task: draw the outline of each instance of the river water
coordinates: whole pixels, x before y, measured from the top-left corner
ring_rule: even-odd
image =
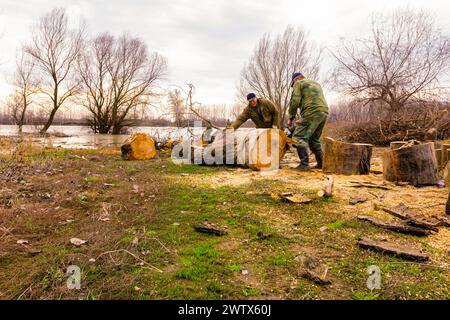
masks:
[[[128,139],[132,133],[147,133],[157,139],[157,140],[170,137],[176,139],[180,137],[188,137],[189,133],[187,129],[183,128],[167,127],[136,127],[130,128],[130,134],[126,135],[117,135],[93,134],[89,126],[55,126],[50,127],[48,134],[65,135],[68,137],[49,136],[51,137],[28,136],[34,142],[49,147],[76,148],[114,148],[119,147]],[[18,131],[17,126],[9,125],[0,125],[0,136],[14,136],[18,135]],[[38,129],[34,126],[23,126],[23,133],[38,133]]]

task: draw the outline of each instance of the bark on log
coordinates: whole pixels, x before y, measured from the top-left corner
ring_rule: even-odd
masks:
[[[353,175],[370,174],[370,163],[373,145],[356,143],[354,144],[337,141],[328,137],[324,141],[324,153],[323,172],[325,173],[349,175]]]
[[[381,210],[403,220],[408,224],[414,226],[430,230],[437,232],[439,227],[440,223],[439,221],[433,218],[429,218],[419,214],[406,206],[403,203],[393,208],[389,208],[382,206],[376,206],[376,210]]]
[[[196,225],[193,226],[196,231],[201,233],[205,233],[212,234],[219,236],[226,235],[227,233],[226,231],[219,228],[219,227],[212,223],[208,221],[205,221],[200,224]]]
[[[204,147],[196,147],[192,149],[191,156],[194,163],[198,163],[204,165],[236,165],[245,167],[257,171],[279,169],[280,162],[283,158],[287,150],[287,144],[291,141],[282,130],[276,129],[254,129],[250,131],[239,130],[218,136],[212,143]],[[220,160],[218,163],[213,160]]]
[[[358,216],[357,218],[360,220],[367,221],[378,227],[397,232],[401,233],[414,235],[421,236],[426,236],[432,233],[430,231],[422,228],[411,226],[403,222],[389,221],[367,216]]]
[[[373,250],[375,251],[399,256],[401,258],[412,261],[425,262],[429,260],[429,256],[423,253],[418,250],[403,246],[390,242],[380,241],[376,241],[366,238],[360,238],[357,243],[361,248]]]
[[[438,169],[433,142],[409,147],[394,150],[390,150],[383,153],[382,157],[384,177],[387,181],[398,182],[408,182],[416,186],[423,185],[435,185],[438,179]]]

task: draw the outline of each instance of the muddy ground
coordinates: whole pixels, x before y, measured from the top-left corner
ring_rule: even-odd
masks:
[[[349,181],[383,182],[382,175],[373,173],[367,176],[335,176],[334,197],[328,200],[316,195],[325,183],[321,171],[303,173],[292,171],[289,167],[296,165],[296,157],[288,152],[279,172],[268,176],[242,168],[187,166],[177,166],[172,163],[168,154],[160,153],[157,158],[149,161],[122,161],[117,150],[78,150],[46,149],[2,138],[0,151],[0,299],[449,299],[449,263],[450,229],[443,227],[437,233],[424,237],[411,236],[380,229],[355,218],[361,214],[390,219],[388,214],[374,209],[375,203],[393,207],[402,202],[427,216],[443,214],[448,192],[447,188],[388,185],[392,190],[349,187]],[[397,257],[360,249],[355,243],[360,236],[394,241],[422,251],[430,256],[430,261],[425,263],[408,262]],[[207,220],[228,231],[223,237],[196,232],[193,226]],[[367,285],[367,267],[377,265],[381,271],[381,290],[368,290]],[[81,269],[81,289],[68,289],[66,270],[73,264]],[[285,203],[278,195],[285,192],[304,193],[313,201],[306,204]],[[312,270],[331,282],[321,284],[305,276],[306,270]],[[381,170],[380,149],[376,149],[371,169]],[[367,197],[367,202],[351,205],[349,199],[356,196]],[[87,242],[79,246],[69,242],[73,237]]]

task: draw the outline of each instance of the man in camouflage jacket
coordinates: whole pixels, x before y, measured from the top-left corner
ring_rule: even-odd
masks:
[[[257,129],[258,128],[269,128],[278,127],[279,117],[279,112],[274,104],[270,101],[266,99],[262,98],[257,98],[254,93],[247,94],[248,105],[238,117],[231,125],[232,128],[236,130],[244,123],[249,119],[253,121]]]
[[[323,156],[320,138],[328,116],[328,106],[323,93],[322,87],[317,82],[307,79],[300,73],[293,73],[291,86],[293,90],[288,111],[289,115],[289,121],[288,126],[292,126],[297,115],[298,108],[300,111],[301,120],[297,124],[292,138],[295,140],[300,161],[300,165],[295,169],[302,170],[310,170],[309,163],[308,146],[315,156],[317,164],[316,169],[322,169]]]

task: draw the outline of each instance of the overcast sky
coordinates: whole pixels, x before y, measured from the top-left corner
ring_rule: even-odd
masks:
[[[318,44],[325,47],[333,47],[341,37],[352,37],[362,32],[367,25],[369,15],[375,11],[391,10],[401,6],[409,6],[413,8],[426,8],[436,15],[438,23],[450,34],[450,2],[446,0],[317,0],[313,1],[287,0],[266,1],[260,0],[132,0],[125,1],[111,0],[79,0],[75,1],[63,0],[0,0],[0,65],[3,75],[12,72],[17,49],[21,43],[29,38],[31,25],[43,14],[55,7],[65,7],[74,19],[84,16],[91,34],[107,31],[117,35],[126,32],[144,39],[151,51],[157,51],[168,58],[169,73],[167,85],[174,84],[183,86],[187,83],[194,83],[197,88],[196,98],[203,103],[233,103],[241,69],[251,55],[252,50],[260,37],[267,32],[276,33],[283,31],[288,24],[304,27]],[[5,96],[8,91],[4,76],[0,79],[0,98]],[[332,62],[325,59],[323,71],[326,72]]]

